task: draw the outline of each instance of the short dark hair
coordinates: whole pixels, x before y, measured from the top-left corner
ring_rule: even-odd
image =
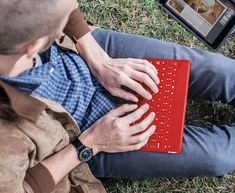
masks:
[[[29,41],[35,38],[39,38],[50,34],[59,27],[61,20],[63,16],[60,12],[60,5],[61,0],[1,0],[0,3],[0,54],[14,54],[16,45]]]

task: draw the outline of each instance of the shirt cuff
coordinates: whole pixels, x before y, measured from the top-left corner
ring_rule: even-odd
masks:
[[[78,7],[77,9],[73,10],[73,11],[70,16],[67,24],[64,30],[64,33],[76,44],[78,39],[79,39],[83,36],[90,31],[89,27],[85,20],[84,19],[83,15],[80,11]]]
[[[33,191],[35,193],[48,193],[52,192],[55,188],[55,183],[53,178],[51,174],[45,166],[39,163],[40,164],[38,164],[32,168],[29,168],[26,173],[25,180],[25,181],[30,187]]]

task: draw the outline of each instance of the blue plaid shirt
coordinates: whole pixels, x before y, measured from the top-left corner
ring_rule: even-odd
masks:
[[[110,99],[110,95],[97,81],[90,72],[87,66],[81,57],[77,54],[71,51],[61,48],[54,44],[50,48],[49,50],[40,55],[43,65],[37,67],[29,70],[16,77],[11,78],[9,77],[0,76],[0,79],[22,91],[33,96],[43,97],[54,101],[62,105],[74,118],[82,131],[89,127],[98,119],[104,115],[109,111],[115,108],[115,104]]]

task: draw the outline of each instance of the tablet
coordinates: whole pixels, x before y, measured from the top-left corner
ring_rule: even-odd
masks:
[[[234,32],[235,28],[235,0],[158,0],[162,8],[173,17],[178,20],[182,24],[191,32],[208,46],[211,48],[215,49],[219,48],[230,35]]]

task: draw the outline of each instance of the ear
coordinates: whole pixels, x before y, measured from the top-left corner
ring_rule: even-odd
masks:
[[[37,57],[36,56],[45,44],[47,40],[47,37],[42,37],[40,38],[32,41],[25,46],[25,53],[29,59],[33,58]]]

